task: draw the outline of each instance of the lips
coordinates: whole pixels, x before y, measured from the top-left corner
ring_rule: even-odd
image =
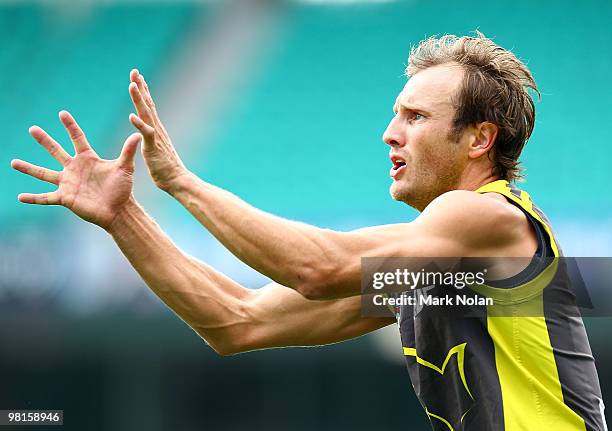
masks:
[[[396,155],[391,155],[390,159],[393,165],[390,171],[390,175],[393,179],[397,179],[400,174],[404,171],[406,167],[406,163],[404,159]]]

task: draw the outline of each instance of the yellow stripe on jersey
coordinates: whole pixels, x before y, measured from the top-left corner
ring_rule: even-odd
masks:
[[[428,416],[435,418],[439,420],[445,424],[448,427],[449,431],[455,431],[453,427],[451,426],[450,422],[441,416],[438,415],[431,412],[426,408],[425,411]]]
[[[536,430],[541,431],[567,431],[586,430],[584,420],[564,403],[561,385],[544,314],[543,290],[557,270],[557,258],[537,277],[521,286],[508,289],[497,289],[487,286],[480,286],[486,290],[486,295],[494,294],[500,301],[495,305],[487,307],[487,322],[489,334],[494,343],[495,359],[501,390],[506,431]],[[488,184],[475,191],[481,193],[494,192],[504,195],[541,223],[549,237],[551,247],[556,258],[560,255],[555,239],[549,226],[535,210],[529,195],[522,191],[518,197],[510,190],[508,182],[503,179]],[[530,300],[509,305],[505,300],[517,299],[518,296]]]
[[[536,303],[542,307],[539,317],[506,316],[502,317],[489,316],[487,319],[488,331],[494,343],[496,366],[500,384],[504,415],[505,431],[537,430],[542,431],[567,431],[586,430],[584,420],[573,411],[564,403],[561,385],[543,311],[542,295],[528,302],[531,308]]]
[[[462,343],[453,347],[449,350],[441,367],[439,367],[419,356],[415,348],[404,347],[403,350],[405,356],[411,356],[415,357],[416,362],[437,372],[442,375],[444,375],[447,366],[452,356],[456,354],[459,374],[464,387],[472,400],[475,400],[469,389],[465,375],[465,368],[464,364],[466,343]],[[448,420],[437,414],[432,412],[426,407],[425,411],[428,416],[438,419],[446,425],[450,431],[455,431]],[[471,410],[469,409],[461,415],[460,421],[463,422],[464,416]]]
[[[417,363],[432,369],[443,375],[452,355],[456,354],[457,356],[458,370],[463,384],[470,397],[474,399],[468,387],[467,382],[465,377],[464,364],[465,350],[467,343],[463,343],[453,347],[449,350],[445,359],[441,367],[439,367],[428,361],[418,356],[418,354],[415,348],[404,347],[403,350],[405,356],[414,356]]]

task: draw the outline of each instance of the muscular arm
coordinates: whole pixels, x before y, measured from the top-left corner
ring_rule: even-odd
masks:
[[[444,194],[432,202],[414,222],[376,227],[350,232],[337,232],[276,217],[252,207],[230,193],[200,179],[188,171],[179,158],[159,117],[144,78],[135,69],[131,74],[130,94],[139,115],[130,116],[131,123],[144,135],[143,155],[150,173],[157,186],[174,196],[187,209],[227,248],[245,263],[282,285],[293,288],[309,299],[329,299],[358,295],[361,288],[361,258],[369,256],[452,257],[483,256],[513,256],[513,248],[519,239],[524,216],[508,209],[509,205],[469,191],[455,191]]]
[[[451,257],[512,255],[511,247],[505,246],[520,236],[515,212],[508,212],[508,204],[467,191],[451,192],[434,201],[414,222],[371,227],[350,232],[339,232],[280,218],[252,207],[230,193],[205,182],[190,173],[177,179],[169,192],[183,205],[221,242],[240,259],[281,284],[292,287],[310,299],[327,299],[358,295],[361,288],[361,258],[370,256]]]
[[[41,194],[21,193],[18,198],[22,203],[44,205],[62,205],[86,221],[96,224],[110,233],[126,257],[152,290],[219,353],[226,354],[268,347],[326,344],[361,335],[391,323],[390,319],[361,319],[359,298],[335,301],[309,301],[291,289],[278,285],[271,285],[257,291],[246,289],[211,267],[181,252],[135,201],[132,194],[134,159],[140,137],[137,133],[126,139],[119,158],[110,160],[100,158],[91,146],[74,118],[67,112],[62,111],[59,116],[73,143],[75,150],[74,155],[68,154],[57,141],[36,125],[29,132],[62,166],[61,172],[16,159],[10,163],[14,169],[57,186],[55,191]]]
[[[412,223],[378,226],[351,232],[339,232],[281,218],[252,207],[234,195],[202,180],[190,173],[177,179],[169,192],[221,242],[241,260],[279,283],[294,288],[310,299],[326,299],[360,294],[361,256],[461,256],[459,247],[453,247],[453,241],[429,229],[431,224],[418,219]]]
[[[393,318],[361,318],[360,297],[328,301],[310,301],[291,289],[274,283],[257,290],[246,289],[213,268],[184,253],[168,238],[154,221],[132,200],[114,220],[108,230],[119,247],[150,288],[174,311],[218,352],[224,355],[264,348],[290,346],[310,346],[337,342],[365,334],[394,322]]]

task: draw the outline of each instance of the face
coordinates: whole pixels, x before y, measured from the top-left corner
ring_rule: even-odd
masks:
[[[395,200],[404,202],[421,211],[425,206],[439,195],[456,187],[467,162],[467,146],[460,137],[455,139],[451,134],[455,110],[452,100],[461,83],[463,72],[459,66],[450,64],[436,66],[420,71],[410,78],[398,97],[393,109],[395,114],[383,135],[384,142],[390,146],[390,156],[393,166],[391,170],[392,184],[389,191]]]

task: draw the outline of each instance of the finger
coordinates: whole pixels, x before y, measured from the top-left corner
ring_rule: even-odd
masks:
[[[135,68],[130,71],[130,81],[136,83],[136,81],[139,75],[139,73],[138,69]]]
[[[132,79],[132,81],[138,88],[138,89],[143,97],[143,101],[145,98],[145,89],[142,78],[142,76],[139,72],[134,74],[134,79]]]
[[[34,194],[26,193],[22,193],[18,195],[18,200],[23,203],[29,204],[48,205],[60,205],[59,194],[56,192],[48,192],[50,193]]]
[[[147,83],[143,75],[139,73],[139,79],[138,79],[140,83],[139,88],[144,99],[151,113],[152,118],[154,122],[154,126],[167,135],[167,132],[161,121],[157,112],[155,104],[151,94]]]
[[[59,116],[60,120],[66,129],[75,148],[77,154],[85,151],[92,150],[92,149],[88,142],[84,133],[74,118],[69,112],[65,111],[60,111]]]
[[[37,126],[33,126],[29,128],[29,132],[32,137],[49,152],[50,155],[54,158],[63,166],[64,166],[71,160],[71,156],[63,149],[61,145],[48,135],[44,130]]]
[[[143,119],[143,121],[150,125],[154,125],[152,114],[143,97],[138,85],[132,82],[129,87],[129,93],[137,112],[139,117]]]
[[[39,166],[17,159],[11,161],[11,166],[16,170],[23,173],[31,176],[40,180],[48,182],[53,184],[58,185],[59,181],[59,172],[52,170]]]
[[[151,111],[155,111],[155,105],[152,98],[147,84],[142,74],[139,74],[136,82],[140,91],[144,98],[145,102]]]
[[[149,125],[144,122],[141,118],[136,115],[132,113],[129,117],[130,122],[137,128],[145,139],[146,140],[153,140],[155,136],[155,129]]]
[[[120,167],[129,172],[133,172],[134,168],[134,161],[138,146],[142,139],[142,135],[138,133],[134,133],[127,138],[124,144],[120,155],[118,159]]]

